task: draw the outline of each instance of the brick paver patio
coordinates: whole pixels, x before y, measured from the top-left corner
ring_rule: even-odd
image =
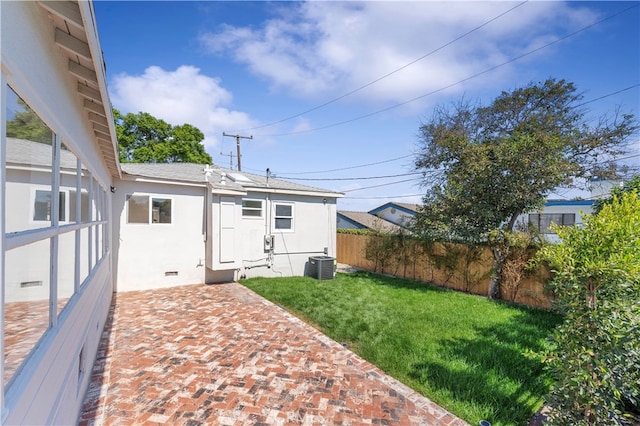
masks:
[[[86,425],[176,424],[181,425],[300,425],[461,425],[465,423],[287,312],[237,283],[217,285],[195,285],[166,289],[116,294],[94,368],[80,423]]]

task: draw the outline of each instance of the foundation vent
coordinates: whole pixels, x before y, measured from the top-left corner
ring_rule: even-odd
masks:
[[[38,287],[42,287],[43,285],[43,281],[39,280],[40,281],[29,281],[21,282],[20,284],[20,288]]]

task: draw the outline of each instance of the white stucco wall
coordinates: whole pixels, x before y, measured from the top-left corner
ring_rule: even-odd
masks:
[[[5,272],[5,302],[48,300],[50,290],[49,263],[42,260],[50,257],[49,240],[27,247],[15,249],[7,252],[5,262],[13,266]],[[5,189],[6,199],[10,200],[5,218],[5,228],[7,232],[23,231],[51,226],[50,222],[34,220],[34,203],[36,190],[51,191],[51,173],[29,172],[9,167],[6,171],[6,184]],[[73,262],[75,255],[75,232],[71,231],[60,236],[58,252],[59,259],[58,272],[58,298],[68,298],[73,294],[75,273]],[[59,192],[65,194],[64,221],[60,221],[61,226],[69,224],[70,210],[75,207],[70,205],[70,192],[76,190],[76,175],[65,174],[61,176]],[[42,282],[42,286],[27,287],[23,288],[19,285],[24,282]],[[83,264],[81,280],[87,276],[88,266]],[[84,229],[82,242],[88,245],[88,233]],[[87,178],[83,178],[83,187],[88,188]]]
[[[530,213],[549,214],[575,214],[575,226],[581,226],[583,222],[583,216],[593,214],[593,206],[589,205],[573,205],[569,202],[566,204],[544,206],[541,210],[527,213],[519,216],[516,223],[522,226],[528,224]],[[543,234],[544,238],[550,242],[559,242],[560,240],[556,233],[548,233]]]
[[[242,269],[241,274],[247,277],[262,276],[268,277],[291,276],[301,276],[305,274],[309,256],[323,256],[325,247],[328,251],[328,256],[336,257],[336,198],[289,195],[275,193],[265,194],[250,192],[246,198],[264,199],[264,208],[263,217],[259,219],[243,217],[241,235],[243,243],[242,254]],[[293,204],[294,230],[276,230],[274,224],[275,205],[279,202]],[[269,234],[274,235],[274,243],[272,259],[273,263],[270,268],[266,267],[269,257],[264,247],[264,236]]]
[[[139,182],[122,180],[116,183],[117,190],[113,197],[113,215],[117,223],[114,229],[115,237],[113,242],[117,276],[117,291],[127,291],[169,287],[178,285],[204,283],[205,277],[205,223],[205,187]],[[127,223],[127,194],[172,199],[172,223]]]
[[[57,318],[54,327],[47,332],[15,376],[11,385],[5,389],[2,416],[3,424],[74,424],[77,420],[89,381],[91,368],[108,311],[112,295],[111,260],[108,253],[94,269],[85,285],[73,298]],[[111,177],[97,146],[93,145],[93,131],[88,123],[78,95],[75,81],[68,75],[68,62],[62,59],[54,42],[52,24],[37,2],[1,2],[1,67],[3,78],[27,103],[95,175],[102,184],[109,188]],[[90,16],[88,4],[80,4],[85,16]],[[80,365],[80,352],[83,347],[85,352],[84,365]],[[12,200],[7,197],[5,211],[10,208]]]

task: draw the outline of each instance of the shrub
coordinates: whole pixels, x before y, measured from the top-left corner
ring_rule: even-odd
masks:
[[[550,421],[559,424],[594,425],[607,424],[635,424],[640,421],[640,279],[640,201],[637,190],[613,197],[610,203],[604,204],[598,214],[584,217],[584,227],[558,227],[557,232],[562,240],[562,244],[546,246],[540,252],[540,258],[548,261],[555,275],[551,283],[556,295],[557,307],[565,316],[564,322],[558,326],[552,337],[554,348],[547,357],[548,365],[556,380],[549,402],[553,408]]]

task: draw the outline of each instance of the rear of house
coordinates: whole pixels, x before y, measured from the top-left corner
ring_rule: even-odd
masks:
[[[123,164],[123,177],[119,180],[113,203],[113,214],[117,219],[115,232],[120,238],[114,242],[118,291],[138,290],[193,283],[207,283],[231,281],[242,277],[265,276],[292,276],[305,274],[310,256],[326,255],[335,257],[336,201],[342,194],[262,176],[206,165],[177,163],[173,164]]]
[[[335,256],[336,199],[343,194],[210,166],[190,164],[124,165],[119,164],[113,117],[92,3],[88,1],[0,1],[2,33],[0,79],[2,116],[0,134],[0,274],[2,286],[0,306],[0,351],[5,355],[0,362],[0,417],[3,424],[76,424],[114,292],[233,280],[241,276],[280,276],[305,274],[309,256],[320,254]]]

